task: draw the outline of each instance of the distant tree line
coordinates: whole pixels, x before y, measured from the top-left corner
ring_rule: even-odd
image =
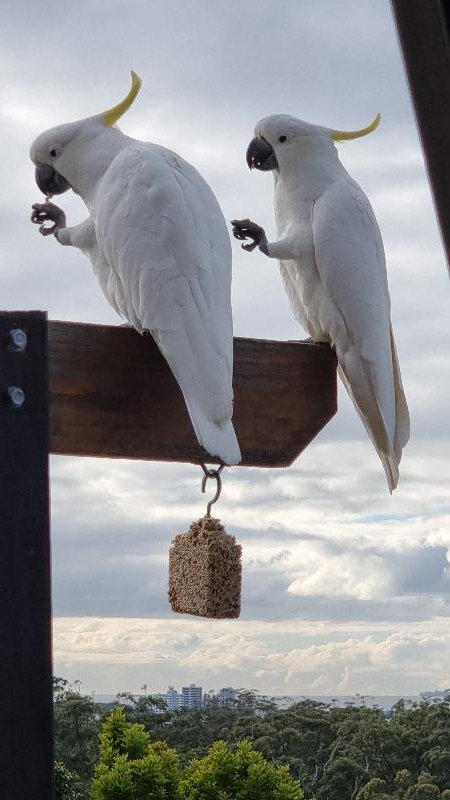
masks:
[[[314,800],[450,800],[450,700],[412,703],[401,701],[394,706],[392,716],[388,719],[381,709],[348,705],[342,708],[306,700],[280,710],[273,701],[249,690],[238,691],[235,707],[210,706],[200,710],[165,711],[152,695],[120,697],[128,704],[105,709],[62,679],[55,679],[55,756],[57,760],[57,800],[146,800],[152,798],[187,800],[227,800],[241,799]],[[258,794],[260,784],[266,787]]]

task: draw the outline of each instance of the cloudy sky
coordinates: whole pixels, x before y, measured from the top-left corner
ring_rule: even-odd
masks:
[[[350,403],[340,390],[339,413],[290,470],[228,469],[218,514],[244,547],[243,612],[239,621],[214,622],[172,615],[167,602],[168,551],[172,537],[204,513],[200,470],[195,466],[53,457],[52,477],[55,673],[81,682],[85,692],[136,691],[145,682],[155,692],[193,680],[208,688],[232,684],[278,694],[413,693],[450,684],[450,590],[449,553],[450,484],[448,399],[450,392],[448,357],[450,288],[388,0],[178,0],[80,0],[75,6],[50,0],[45,5],[13,0],[3,6],[1,25],[1,144],[3,180],[0,285],[3,309],[48,309],[50,318],[116,324],[120,321],[101,295],[87,260],[79,253],[40,236],[28,220],[31,203],[40,200],[27,150],[34,137],[48,127],[99,112],[117,102],[128,89],[130,67],[143,76],[143,91],[120,125],[127,134],[166,145],[192,162],[210,182],[228,219],[249,215],[273,234],[271,175],[247,171],[244,155],[256,121],[269,113],[284,112],[335,128],[360,128],[382,111],[383,124],[372,137],[339,145],[342,161],[371,198],[385,238],[396,337],[412,422],[411,441],[404,453],[399,489],[390,498],[381,465]],[[303,338],[283,291],[276,263],[259,254],[246,255],[234,241],[234,322],[236,335],[277,339]],[[84,218],[80,199],[65,195],[60,199],[71,224]]]

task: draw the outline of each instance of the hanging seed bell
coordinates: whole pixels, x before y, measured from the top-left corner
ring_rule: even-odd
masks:
[[[242,549],[233,535],[228,534],[219,519],[211,518],[210,513],[211,505],[220,495],[220,470],[208,470],[204,467],[203,492],[207,477],[215,477],[218,484],[217,496],[208,505],[207,514],[197,521],[192,523],[188,532],[175,536],[169,552],[169,599],[172,611],[211,618],[239,618],[241,601],[241,579],[242,575],[241,556]]]

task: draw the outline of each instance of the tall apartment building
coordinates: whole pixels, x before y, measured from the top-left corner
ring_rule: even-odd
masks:
[[[186,687],[182,687],[182,707],[187,708],[202,708],[202,687],[191,684]]]
[[[182,698],[179,692],[173,687],[170,685],[167,691],[165,697],[167,704],[167,709],[170,711],[174,711],[180,708]]]

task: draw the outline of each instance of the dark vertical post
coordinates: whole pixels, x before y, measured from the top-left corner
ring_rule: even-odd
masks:
[[[47,343],[47,316],[41,312],[2,312],[0,316],[0,691],[0,797],[6,800],[50,800],[53,796],[53,749],[49,505],[48,453],[49,449]]]
[[[429,177],[448,263],[450,268],[450,170],[448,152],[450,137],[450,117],[449,108],[450,86],[450,10],[448,0],[391,0],[394,15],[418,125]]]

